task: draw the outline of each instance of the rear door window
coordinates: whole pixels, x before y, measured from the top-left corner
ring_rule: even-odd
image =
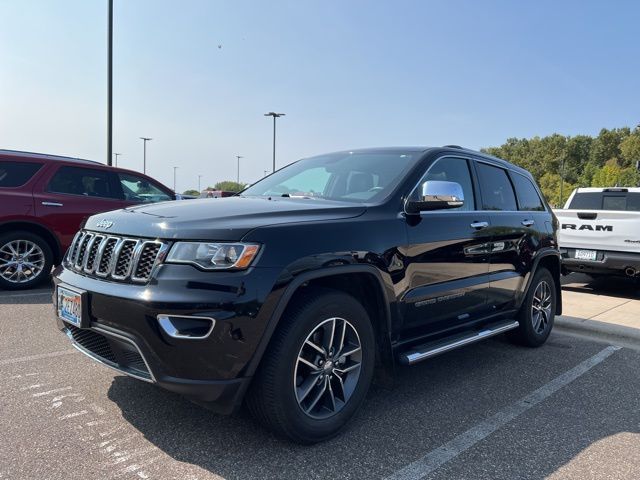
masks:
[[[11,161],[0,161],[0,188],[12,188],[19,187],[27,183],[43,165],[42,163],[21,162]]]
[[[101,170],[80,167],[64,166],[58,170],[49,183],[47,187],[47,191],[55,193],[78,195],[101,198],[118,198],[111,183],[109,172]]]
[[[530,180],[524,176],[517,173],[511,173],[511,178],[513,182],[517,197],[519,210],[524,211],[544,211],[545,208],[536,188]]]
[[[516,198],[510,181],[505,170],[501,168],[478,162],[476,163],[483,205],[483,210],[506,211],[517,211]]]

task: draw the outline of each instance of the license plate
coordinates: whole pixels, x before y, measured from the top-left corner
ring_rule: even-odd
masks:
[[[593,261],[596,260],[597,254],[597,252],[592,250],[585,250],[577,249],[575,252],[575,258],[578,259],[585,260],[589,260]]]
[[[82,321],[82,294],[64,287],[58,285],[57,290],[57,314],[61,319],[74,325],[80,328]]]

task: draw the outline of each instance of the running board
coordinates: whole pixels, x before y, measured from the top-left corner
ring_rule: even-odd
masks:
[[[460,347],[477,342],[513,329],[518,328],[519,322],[512,320],[508,320],[491,324],[480,330],[442,339],[419,346],[409,351],[402,353],[399,358],[401,364],[406,365],[411,365],[421,361]]]

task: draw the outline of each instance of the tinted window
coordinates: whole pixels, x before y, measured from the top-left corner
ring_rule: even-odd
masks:
[[[91,197],[110,198],[117,198],[111,187],[109,180],[109,174],[105,171],[79,167],[64,166],[59,169],[50,181],[47,190],[51,192],[78,195],[83,195]]]
[[[450,210],[475,210],[475,206],[474,195],[471,177],[467,160],[463,159],[446,157],[439,159],[430,167],[427,173],[420,182],[416,192],[418,192],[423,182],[435,180],[445,181],[458,183],[462,186],[464,197],[464,202],[463,206]]]
[[[0,187],[18,187],[23,185],[32,178],[35,173],[42,167],[42,164],[24,162],[0,161]]]
[[[634,192],[577,192],[574,196],[568,208],[582,210],[607,210],[630,211],[640,211],[640,193]]]
[[[145,178],[123,173],[119,173],[118,175],[123,192],[125,200],[130,201],[147,203],[172,200],[172,197]]]
[[[482,195],[483,205],[483,210],[493,210],[516,211],[517,207],[513,188],[505,170],[500,168],[481,163],[477,163],[478,178]]]
[[[353,202],[368,202],[381,200],[388,196],[402,179],[405,172],[415,163],[416,155],[411,152],[395,151],[362,151],[342,152],[304,159],[289,165],[252,185],[242,192],[241,196],[279,196],[295,198],[305,198],[323,200],[335,200]]]
[[[544,211],[545,209],[538,193],[536,189],[530,180],[524,176],[516,173],[511,175],[518,199],[519,210],[536,211]]]

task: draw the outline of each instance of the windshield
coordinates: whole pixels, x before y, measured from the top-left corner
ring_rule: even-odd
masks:
[[[630,211],[640,211],[640,193],[632,192],[618,192],[613,191],[609,192],[577,192],[574,196],[568,209],[592,210],[607,210]]]
[[[403,176],[414,163],[420,152],[400,152],[396,151],[374,152],[361,151],[363,152],[342,152],[303,159],[290,165],[259,181],[242,192],[241,196],[279,196],[299,198],[312,198],[362,203],[380,201],[387,197],[399,183]]]

